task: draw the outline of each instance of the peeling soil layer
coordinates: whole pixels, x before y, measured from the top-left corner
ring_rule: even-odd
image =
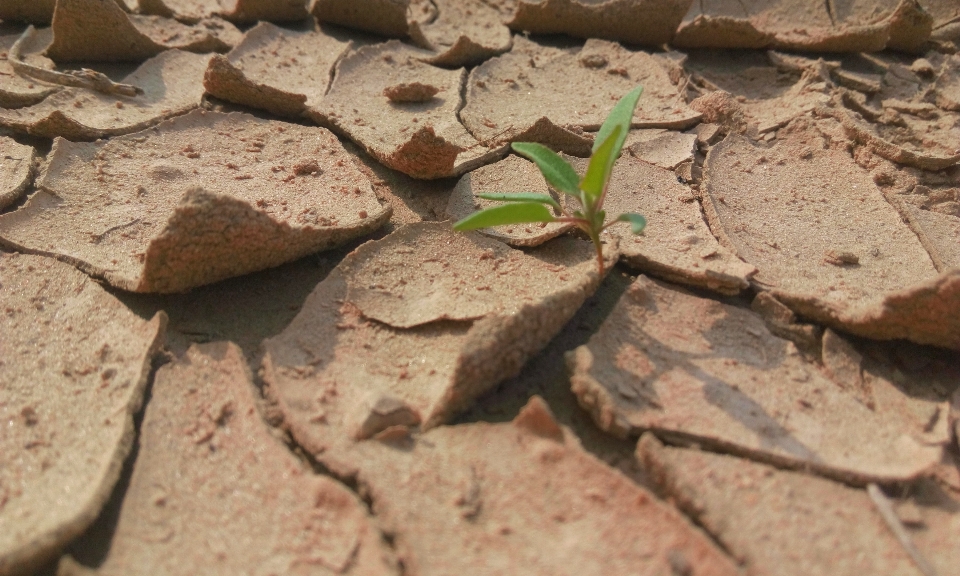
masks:
[[[4,0],[0,7],[0,576],[176,574],[535,575],[960,574],[960,7],[955,0],[782,0]],[[543,194],[572,211],[574,201],[510,144],[543,143],[583,175],[605,118],[617,100],[639,84],[644,89],[603,196],[606,214],[640,213],[648,223],[641,234],[614,220],[595,247],[571,222],[509,224],[467,233],[452,231],[452,222],[499,203],[483,195]]]

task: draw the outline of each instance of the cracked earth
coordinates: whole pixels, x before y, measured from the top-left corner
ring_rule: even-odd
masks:
[[[960,575],[960,4],[957,0],[803,1],[646,0],[0,0],[0,576],[175,574],[328,575],[566,574],[733,575]],[[463,235],[450,223],[490,203],[481,193],[537,192],[555,195],[533,164],[510,152],[511,141],[543,142],[583,172],[597,131],[616,100],[639,83],[645,87],[607,193],[608,211],[644,213],[650,224],[640,237],[619,223],[603,237],[607,276],[598,277],[594,247],[565,224],[509,225]]]

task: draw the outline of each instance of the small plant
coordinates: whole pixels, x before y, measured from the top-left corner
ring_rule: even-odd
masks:
[[[586,173],[580,178],[572,166],[550,149],[540,144],[516,142],[512,144],[513,150],[534,162],[552,188],[577,200],[581,209],[570,212],[548,194],[528,193],[500,193],[478,194],[479,198],[507,202],[502,205],[492,207],[476,212],[454,224],[454,230],[465,231],[510,224],[549,222],[572,223],[585,233],[595,245],[600,277],[605,273],[600,235],[606,228],[620,221],[630,222],[634,234],[642,233],[647,220],[639,214],[623,213],[607,224],[603,206],[612,169],[625,141],[637,102],[642,92],[642,86],[639,86],[618,101],[597,133]],[[557,217],[550,207],[562,214]]]

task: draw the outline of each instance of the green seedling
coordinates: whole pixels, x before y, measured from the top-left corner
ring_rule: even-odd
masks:
[[[605,273],[600,236],[605,229],[621,221],[630,223],[634,234],[641,234],[647,222],[642,215],[624,212],[608,223],[603,206],[613,166],[620,153],[630,127],[636,105],[643,89],[639,86],[618,101],[597,133],[586,173],[580,178],[574,168],[556,153],[541,144],[518,142],[512,144],[513,150],[534,162],[552,188],[575,199],[579,204],[579,209],[570,211],[548,194],[520,193],[477,194],[481,198],[504,202],[504,204],[478,211],[454,224],[454,230],[465,231],[510,224],[564,222],[573,224],[587,235],[595,246],[600,277]]]

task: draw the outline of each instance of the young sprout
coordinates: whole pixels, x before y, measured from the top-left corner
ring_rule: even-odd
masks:
[[[536,163],[547,182],[554,189],[575,199],[579,204],[579,209],[571,212],[547,194],[529,193],[500,193],[477,194],[481,198],[506,202],[477,212],[453,224],[455,230],[466,231],[507,224],[565,222],[574,224],[588,236],[595,246],[600,277],[605,273],[600,235],[607,228],[621,221],[629,222],[634,234],[642,233],[647,220],[639,214],[623,213],[608,223],[603,206],[612,169],[625,141],[637,102],[642,92],[642,85],[618,100],[597,134],[586,172],[581,179],[572,166],[550,149],[540,144],[516,142],[512,144],[513,150]],[[560,212],[557,217],[550,208]]]

